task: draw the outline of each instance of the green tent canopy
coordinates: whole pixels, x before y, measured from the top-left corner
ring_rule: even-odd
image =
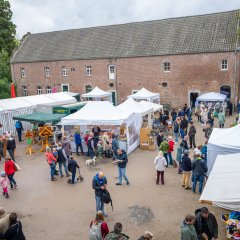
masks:
[[[55,114],[39,112],[38,112],[30,114],[24,115],[22,115],[13,117],[14,120],[27,121],[25,122],[37,123],[42,122],[46,123],[51,122],[55,122],[59,121],[64,117],[67,115],[63,114]]]

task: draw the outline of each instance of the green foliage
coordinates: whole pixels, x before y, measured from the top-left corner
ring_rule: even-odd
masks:
[[[15,36],[16,32],[16,27],[13,23],[11,19],[12,19],[12,12],[10,8],[10,4],[9,1],[5,0],[0,0],[0,51],[4,49],[4,51],[5,49],[10,57],[13,51],[16,46]]]

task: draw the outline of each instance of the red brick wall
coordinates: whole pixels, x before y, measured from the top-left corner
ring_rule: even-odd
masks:
[[[28,95],[35,95],[37,92],[37,85],[42,85],[44,94],[46,91],[46,86],[57,86],[58,91],[61,91],[61,84],[70,84],[70,91],[74,92],[85,93],[85,86],[90,85],[93,87],[97,86],[105,90],[117,90],[118,102],[119,103],[125,100],[127,96],[131,94],[131,90],[137,90],[144,87],[151,91],[160,93],[161,99],[161,103],[168,103],[175,107],[178,107],[185,103],[188,103],[188,95],[190,91],[197,91],[204,93],[212,91],[218,92],[221,85],[230,85],[232,89],[232,98],[233,96],[233,87],[235,75],[235,53],[226,52],[226,53],[193,54],[185,55],[161,56],[153,57],[131,58],[113,59],[68,61],[48,62],[14,64],[13,69],[15,78],[18,88],[18,95],[21,96],[22,92],[22,85],[28,85]],[[116,65],[116,80],[108,80],[108,65],[112,63]],[[163,73],[163,61],[170,61],[171,65],[171,69],[169,73]],[[228,71],[221,71],[221,59],[228,59]],[[92,77],[85,76],[85,65],[92,65]],[[61,68],[64,64],[68,69],[68,77],[62,77],[61,72]],[[51,74],[49,78],[45,78],[44,69],[45,65],[50,68]],[[26,77],[21,79],[20,72],[21,67],[26,68]],[[239,73],[237,79],[237,86],[236,93],[239,94]],[[168,83],[167,87],[162,87],[163,82]],[[71,72],[71,68],[76,68],[76,72]],[[108,83],[114,83],[114,87],[110,87]]]

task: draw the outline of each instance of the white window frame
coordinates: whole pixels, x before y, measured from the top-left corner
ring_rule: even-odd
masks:
[[[66,86],[68,87],[68,91],[66,92],[69,92],[70,88],[69,89],[69,84],[61,84],[61,90],[63,93],[63,87]]]
[[[167,61],[163,62],[163,72],[168,73],[170,72],[171,68],[171,62],[170,61]],[[167,65],[165,69],[165,63]]]
[[[43,93],[43,89],[42,86],[37,86],[37,95],[41,95]]]
[[[116,65],[112,64],[110,64],[108,68],[108,72],[109,78],[110,80],[114,80],[116,75]],[[113,67],[114,71],[112,73],[111,71],[111,67]]]
[[[92,76],[92,66],[90,65],[85,65],[85,75],[88,76]]]
[[[63,77],[67,77],[67,67],[66,66],[62,66],[61,69],[62,75]]]
[[[52,89],[51,86],[46,86],[46,92],[47,94],[52,93]]]
[[[46,77],[50,77],[50,68],[48,67],[44,67],[45,78]]]
[[[222,59],[221,64],[221,70],[224,71],[228,70],[228,60],[226,59]]]
[[[28,90],[27,86],[22,86],[22,95],[24,96],[28,96]]]
[[[26,77],[26,69],[22,67],[23,68],[20,68],[21,77],[24,78]]]

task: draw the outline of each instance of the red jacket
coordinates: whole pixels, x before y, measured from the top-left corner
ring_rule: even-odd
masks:
[[[47,159],[48,164],[52,164],[54,161],[54,164],[57,160],[52,153],[50,153],[46,152],[45,154]]]
[[[167,143],[169,143],[169,148],[168,152],[170,152],[174,151],[174,141],[171,140]]]
[[[15,173],[15,166],[13,161],[11,160],[9,160],[5,162],[4,167],[4,171],[5,171],[7,175],[11,175]]]
[[[101,229],[102,239],[105,239],[106,235],[109,233],[109,229],[107,224],[104,220],[101,224]],[[91,227],[94,222],[94,220],[92,220],[90,224],[90,229]]]

